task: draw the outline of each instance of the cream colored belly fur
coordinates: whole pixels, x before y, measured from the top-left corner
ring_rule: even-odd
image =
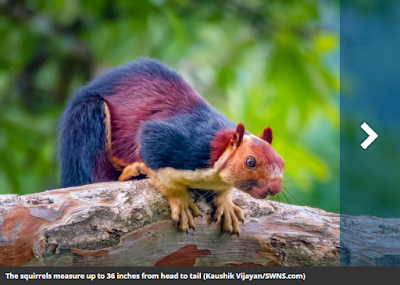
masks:
[[[191,170],[179,170],[172,168],[168,167],[166,168],[159,169],[153,173],[155,177],[158,181],[161,181],[166,186],[173,189],[175,185],[183,185],[189,188],[211,190],[220,191],[232,188],[221,179],[218,173],[218,170],[214,168],[208,169],[202,169],[193,171]]]
[[[163,184],[168,187],[173,189],[175,185],[176,186],[183,185],[189,188],[196,189],[214,190],[214,191],[218,192],[226,190],[232,188],[231,186],[222,180],[219,174],[219,170],[224,161],[226,160],[229,155],[231,151],[227,149],[216,162],[213,168],[202,169],[194,170],[181,170],[169,167],[159,169],[153,173],[153,174],[158,181],[162,181]]]

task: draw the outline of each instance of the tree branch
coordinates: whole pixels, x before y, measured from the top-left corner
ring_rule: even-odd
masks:
[[[204,217],[195,219],[197,231],[191,231],[187,234],[179,231],[170,218],[169,203],[150,184],[148,180],[102,183],[72,188],[61,189],[23,196],[13,195],[0,195],[0,265],[15,266],[27,265],[36,266],[78,266],[82,265],[143,266],[185,265],[194,266],[277,266],[339,266],[339,215],[312,208],[289,205],[272,201],[256,200],[238,190],[234,191],[234,200],[243,210],[246,220],[241,227],[242,234],[238,237],[220,233],[220,226],[210,222],[213,209],[202,196],[192,195]]]

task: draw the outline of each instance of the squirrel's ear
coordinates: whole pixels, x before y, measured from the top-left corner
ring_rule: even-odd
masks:
[[[245,130],[244,125],[241,123],[239,123],[236,128],[236,132],[235,133],[231,139],[230,142],[231,146],[237,145],[235,146],[238,147],[242,144],[240,143],[242,143]]]
[[[259,137],[270,144],[272,143],[273,136],[272,133],[272,129],[270,127],[266,127],[260,135]]]

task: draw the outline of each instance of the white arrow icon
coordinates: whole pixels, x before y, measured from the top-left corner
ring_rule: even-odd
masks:
[[[361,126],[361,128],[370,136],[364,140],[361,144],[361,147],[364,149],[368,148],[370,144],[374,141],[375,141],[378,136],[378,135],[365,121]]]

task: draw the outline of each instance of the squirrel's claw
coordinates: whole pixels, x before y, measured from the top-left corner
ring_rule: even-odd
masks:
[[[173,198],[169,199],[170,204],[171,208],[171,217],[175,222],[179,223],[179,229],[184,232],[188,233],[189,229],[193,229],[195,231],[194,217],[201,216],[201,214],[196,205],[191,201],[189,197],[183,198]]]
[[[194,217],[203,217],[197,206],[194,203],[194,202],[189,199],[189,205],[188,205],[193,214]]]
[[[233,232],[228,233],[229,237],[235,235],[238,237],[239,237],[240,233],[235,231],[231,231]]]
[[[243,224],[244,224],[244,219],[245,221],[241,208],[236,205],[234,205],[233,208],[235,214],[238,220]]]
[[[244,222],[244,218],[242,212],[242,210],[231,201],[226,201],[219,199],[217,209],[214,218],[218,225],[221,221],[222,231],[228,233],[229,236],[235,235],[239,236],[240,232],[239,221]]]

